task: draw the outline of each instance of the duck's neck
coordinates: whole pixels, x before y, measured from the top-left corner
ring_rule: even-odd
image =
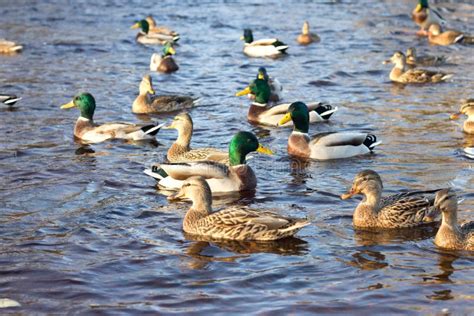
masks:
[[[380,208],[381,192],[381,188],[377,187],[376,189],[375,187],[364,191],[364,198],[356,209],[353,218],[356,226],[374,226],[371,224],[375,224],[378,212]]]
[[[188,125],[184,125],[177,128],[178,132],[178,137],[175,143],[179,145],[188,149],[189,149],[192,136],[192,133],[193,127]]]
[[[196,222],[196,221],[205,217],[212,213],[212,199],[209,195],[202,191],[194,195],[192,199],[192,205],[185,217],[184,224],[191,225]]]
[[[462,232],[457,220],[457,212],[452,212],[448,214],[442,213],[442,222],[440,227],[435,237],[435,244],[441,247],[446,248],[458,248],[462,246]]]

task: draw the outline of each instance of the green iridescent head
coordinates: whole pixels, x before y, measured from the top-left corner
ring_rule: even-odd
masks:
[[[240,38],[246,42],[244,43],[252,43],[253,41],[253,35],[251,30],[249,29],[244,29],[244,33],[242,37]]]
[[[266,67],[260,67],[258,70],[257,79],[262,79],[266,81],[270,80],[269,79],[269,77],[265,68]]]
[[[130,28],[135,29],[140,28],[143,33],[147,34],[149,30],[149,23],[144,19],[139,21],[138,21]]]
[[[418,11],[424,8],[429,8],[428,0],[419,0],[417,8],[418,10],[416,11]]]
[[[255,95],[255,102],[256,102],[264,104],[268,103],[271,94],[271,90],[269,85],[268,82],[262,79],[255,79],[249,86],[251,93]]]
[[[241,131],[234,135],[229,145],[229,151],[230,165],[234,166],[246,163],[246,155],[250,153],[255,151],[266,154],[272,154],[272,151],[262,146],[259,142],[255,135],[251,132]]]
[[[176,52],[174,48],[173,48],[171,43],[170,42],[166,42],[163,47],[162,51],[162,55],[163,57],[168,56],[174,55]]]
[[[89,93],[85,92],[86,93],[81,93],[75,96],[72,101],[68,103],[61,106],[62,109],[66,109],[74,107],[80,108],[79,109],[81,113],[81,117],[91,120],[93,120],[93,117],[96,106],[94,97]]]
[[[308,108],[305,103],[301,102],[293,102],[290,106],[286,115],[280,120],[279,125],[282,125],[291,120],[293,121],[294,126],[294,130],[303,133],[308,133],[309,127],[309,121],[310,121]]]

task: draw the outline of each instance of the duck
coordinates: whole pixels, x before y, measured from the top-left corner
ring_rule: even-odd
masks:
[[[442,215],[441,225],[438,230],[434,240],[435,245],[441,248],[453,250],[463,250],[474,251],[474,221],[462,224],[462,226],[458,224],[457,215],[458,207],[458,203],[456,195],[451,189],[444,189],[437,192],[435,197],[434,206]]]
[[[262,125],[276,127],[290,127],[294,125],[291,121],[284,125],[278,124],[288,110],[290,103],[288,103],[273,105],[268,102],[271,94],[271,90],[268,82],[262,79],[255,79],[250,85],[243,90],[236,93],[236,96],[240,96],[251,93],[256,96],[249,108],[247,116],[249,122]],[[308,103],[310,114],[310,123],[327,121],[338,108],[321,102]]]
[[[0,103],[11,107],[12,106],[18,101],[22,99],[22,98],[12,94],[1,94],[0,92]]]
[[[163,46],[162,55],[156,53],[152,54],[150,62],[150,71],[157,71],[165,73],[171,73],[177,71],[179,68],[172,56],[176,53],[175,49],[172,47],[170,42],[165,42],[167,43]]]
[[[317,34],[313,33],[310,33],[309,21],[305,21],[302,28],[302,33],[298,35],[297,40],[297,42],[301,45],[308,45],[312,43],[316,43],[320,42],[320,38]]]
[[[463,129],[465,133],[470,134],[474,134],[474,99],[468,99],[464,102],[463,102],[458,113],[455,113],[450,116],[451,119],[457,119],[462,115],[466,115],[467,117],[463,125]]]
[[[179,40],[180,38],[180,34],[175,31],[165,26],[157,26],[156,22],[152,15],[148,15],[145,19],[149,26],[149,30],[148,32],[153,35],[161,36],[165,41],[171,41],[175,42]]]
[[[355,209],[353,216],[353,223],[354,227],[359,228],[389,229],[410,228],[435,223],[439,221],[439,212],[434,208],[435,194],[442,189],[419,191],[409,191],[385,197],[382,197],[383,184],[380,175],[376,172],[372,170],[361,170],[355,177],[351,189],[346,193],[341,195],[341,199],[345,200],[355,195],[359,194],[364,196],[364,198]]]
[[[308,136],[309,122],[309,110],[305,103],[297,101],[293,103],[289,106],[288,111],[280,121],[280,125],[293,121],[294,127],[290,137],[289,135],[287,150],[290,155],[304,158],[308,158],[320,160],[339,159],[346,158],[371,153],[376,146],[380,144],[375,135],[369,133],[357,132],[329,132],[317,134],[311,138]]]
[[[283,88],[280,82],[275,78],[271,78],[268,74],[265,67],[259,67],[256,79],[265,80],[268,84],[270,88],[270,93],[269,102],[277,102],[283,99],[281,95]],[[248,95],[250,100],[255,100],[255,95],[250,91],[250,87],[247,88],[237,93],[236,92],[236,96]]]
[[[175,163],[199,161],[214,161],[226,164],[229,164],[229,156],[228,152],[223,151],[213,148],[203,148],[191,149],[190,145],[193,132],[193,122],[191,117],[188,112],[183,112],[175,116],[171,124],[162,128],[165,129],[176,129],[178,132],[178,137],[168,150],[167,153],[167,158],[169,162]]]
[[[61,109],[67,109],[77,107],[80,111],[80,115],[76,122],[74,129],[74,136],[82,141],[86,143],[98,143],[112,139],[121,139],[138,141],[139,140],[154,139],[163,124],[155,125],[154,124],[142,125],[130,123],[109,123],[98,125],[93,121],[93,117],[96,106],[95,98],[89,92],[84,92],[78,94],[68,103],[61,106]]]
[[[430,55],[418,56],[415,47],[411,47],[407,49],[406,54],[406,62],[408,66],[412,68],[422,66],[429,67],[442,65],[446,63],[446,57],[441,55],[442,56],[432,56]]]
[[[131,29],[140,29],[136,36],[136,42],[147,45],[152,44],[166,44],[166,42],[175,42],[179,40],[179,35],[173,35],[165,34],[158,32],[150,32],[150,24],[146,19],[142,19],[131,26]]]
[[[145,75],[142,79],[139,86],[139,94],[132,104],[132,112],[136,114],[163,113],[176,111],[191,108],[199,102],[199,99],[195,99],[187,96],[171,95],[155,95],[155,91],[153,87],[152,79],[150,75]]]
[[[208,183],[213,193],[228,193],[246,191],[254,191],[257,184],[257,180],[254,172],[250,166],[246,165],[246,155],[255,151],[264,154],[270,155],[274,153],[269,149],[260,144],[257,138],[253,133],[245,131],[240,131],[234,135],[229,144],[229,165],[214,161],[205,161],[182,163],[164,163],[155,165],[150,169],[146,169],[144,173],[158,180],[158,188],[165,190],[178,190],[183,186],[183,181],[192,176],[203,176]]]
[[[17,42],[7,40],[5,39],[0,39],[0,54],[15,54],[21,52],[23,48],[23,46],[16,43]]]
[[[259,210],[253,210],[244,206],[233,206],[214,212],[212,209],[212,192],[210,186],[203,177],[197,176],[185,180],[179,191],[168,197],[170,201],[186,198],[192,200],[192,206],[187,212],[184,218],[182,227],[184,232],[196,236],[200,236],[217,239],[248,241],[252,240],[259,241],[271,241],[293,236],[301,229],[310,224],[309,220],[297,218],[285,217],[275,213]]]
[[[252,30],[248,29],[244,29],[244,33],[241,39],[245,41],[243,51],[247,56],[252,57],[263,57],[274,58],[279,57],[285,54],[289,46],[275,38],[271,39],[263,39],[255,41],[254,42]]]
[[[432,71],[421,69],[408,69],[405,55],[402,52],[398,51],[388,60],[384,61],[384,64],[392,63],[395,65],[391,71],[389,76],[391,81],[401,83],[408,84],[437,83],[443,82],[452,77],[452,74],[448,74],[441,72]]]
[[[423,36],[429,36],[427,31],[433,23],[440,24],[445,24],[446,22],[445,20],[438,11],[434,9],[429,7],[428,0],[419,0],[418,4],[412,12],[412,19],[420,28],[416,35]]]
[[[454,30],[449,30],[443,31],[439,24],[432,24],[428,30],[428,40],[430,44],[443,46],[447,46],[460,43],[467,44],[474,44],[474,37],[466,34],[462,32]]]

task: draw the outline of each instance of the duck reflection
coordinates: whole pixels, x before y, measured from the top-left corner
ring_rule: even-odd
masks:
[[[385,255],[377,251],[364,249],[364,250],[357,251],[352,255],[353,259],[348,261],[341,260],[348,265],[358,268],[362,270],[376,270],[384,268],[388,266],[388,263],[384,260],[386,259]]]
[[[292,179],[292,184],[300,185],[305,183],[306,179],[310,177],[311,176],[307,171],[307,170],[311,163],[311,160],[302,158],[292,157],[289,160],[289,165],[290,175],[292,176],[293,180]]]
[[[366,229],[356,229],[354,232],[354,238],[357,244],[361,246],[366,246],[390,244],[398,244],[407,241],[418,241],[433,238],[436,234],[439,224],[438,222],[417,227],[401,229],[372,230]]]

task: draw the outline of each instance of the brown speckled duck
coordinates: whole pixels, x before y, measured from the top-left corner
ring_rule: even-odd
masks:
[[[429,43],[435,45],[446,46],[460,43],[467,44],[474,44],[474,37],[466,35],[462,32],[454,30],[449,30],[443,31],[439,24],[432,24],[428,30],[428,37]]]
[[[176,129],[178,132],[178,137],[169,149],[167,153],[167,158],[169,162],[177,163],[178,162],[207,161],[215,161],[227,164],[229,163],[229,153],[213,148],[203,148],[191,149],[190,144],[193,132],[193,123],[192,119],[188,113],[181,113],[174,117],[173,122],[168,126],[162,127],[165,129]]]
[[[438,66],[442,65],[447,62],[446,61],[446,57],[444,56],[432,56],[430,55],[418,56],[415,47],[411,47],[407,49],[406,56],[406,64],[412,68],[422,66],[427,67]]]
[[[183,183],[180,191],[170,196],[168,200],[187,198],[192,201],[192,205],[186,214],[183,221],[183,231],[189,234],[203,236],[216,239],[239,240],[275,240],[292,236],[302,228],[311,223],[305,219],[299,219],[286,217],[273,213],[259,210],[257,211],[241,206],[234,206],[215,212],[212,209],[212,196],[210,187],[203,177],[191,177]]]
[[[177,71],[179,68],[172,56],[176,53],[170,42],[166,42],[162,49],[162,55],[155,53],[151,56],[150,65],[150,71],[157,71],[165,73],[171,73]]]
[[[310,29],[309,24],[307,21],[305,21],[302,28],[302,32],[297,38],[297,42],[301,45],[308,45],[312,43],[315,43],[320,42],[320,38],[317,34],[313,33],[310,33]]]
[[[12,41],[9,41],[4,39],[0,39],[0,54],[15,54],[21,52],[23,48],[23,46],[16,43]]]
[[[463,125],[463,129],[465,133],[470,134],[474,134],[474,99],[467,99],[460,107],[460,109],[458,113],[452,114],[450,118],[453,119],[457,119],[462,115],[466,115],[467,117]]]
[[[132,104],[132,112],[137,114],[158,113],[162,113],[176,111],[191,108],[196,104],[198,100],[187,96],[169,95],[155,95],[155,91],[153,87],[152,79],[150,75],[145,75],[142,79],[139,86],[139,94]]]
[[[383,186],[381,178],[375,171],[369,170],[363,170],[357,174],[354,179],[352,187],[348,193],[341,195],[341,199],[347,199],[355,195],[360,194],[364,195],[364,199],[359,204],[354,212],[353,219],[353,226],[360,228],[406,228],[418,226],[436,221],[439,214],[434,208],[434,194],[440,190],[406,192],[386,197],[382,197],[382,192]]]
[[[434,205],[442,214],[442,222],[435,237],[434,242],[438,247],[455,250],[463,250],[474,251],[474,223],[473,221],[463,224],[462,226],[458,224],[457,215],[458,203],[455,193],[448,189],[440,190],[436,195]]]
[[[157,26],[156,22],[152,16],[148,15],[145,19],[149,26],[149,31],[148,33],[153,36],[156,36],[160,38],[164,41],[174,41],[174,42],[178,41],[180,37],[178,33],[165,26]]]

